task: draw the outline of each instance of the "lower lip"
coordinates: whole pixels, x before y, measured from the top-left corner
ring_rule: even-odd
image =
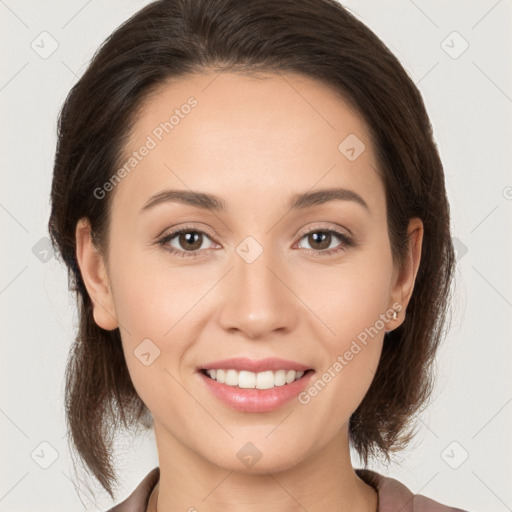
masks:
[[[279,408],[294,398],[305,389],[314,371],[308,371],[299,379],[289,384],[284,385],[262,390],[254,388],[250,389],[246,389],[222,384],[198,371],[200,376],[213,394],[225,404],[233,408],[243,412],[269,412]]]

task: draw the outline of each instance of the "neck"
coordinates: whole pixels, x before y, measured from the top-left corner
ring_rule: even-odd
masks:
[[[319,451],[289,467],[278,471],[242,472],[216,465],[190,450],[161,427],[155,423],[155,433],[158,446],[160,473],[160,479],[151,496],[148,505],[148,512],[173,512],[179,510],[209,512],[258,512],[263,509],[270,512],[295,512],[300,509],[311,512],[329,510],[335,511],[374,512],[378,510],[378,499],[376,491],[357,476],[351,464],[347,431],[342,432]]]

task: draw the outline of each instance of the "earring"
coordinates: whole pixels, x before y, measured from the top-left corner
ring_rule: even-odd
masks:
[[[393,319],[391,320],[396,320],[398,317],[399,312],[398,312],[395,310],[393,310],[393,313],[391,318]],[[385,332],[386,334],[392,331],[390,330],[386,330]]]

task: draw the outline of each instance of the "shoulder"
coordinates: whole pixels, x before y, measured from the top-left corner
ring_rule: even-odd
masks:
[[[156,467],[149,472],[130,495],[124,501],[105,512],[146,512],[150,495],[159,479],[159,467]]]
[[[393,478],[382,475],[374,471],[366,469],[356,469],[356,472],[359,477],[377,490],[378,494],[379,502],[378,512],[394,512],[397,510],[404,512],[468,512],[461,509],[445,505],[419,494],[413,494],[404,484]]]

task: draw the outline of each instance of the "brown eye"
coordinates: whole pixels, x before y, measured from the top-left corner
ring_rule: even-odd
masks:
[[[307,235],[308,242],[314,249],[319,250],[323,250],[329,248],[331,242],[332,236],[331,234],[325,231],[317,231]]]
[[[172,253],[184,257],[195,257],[201,255],[211,248],[207,247],[204,247],[205,240],[210,238],[208,234],[201,230],[189,228],[182,228],[182,229],[174,231],[163,236],[158,242],[161,245],[167,250]]]
[[[299,246],[307,250],[316,256],[327,256],[337,253],[355,245],[355,242],[348,236],[342,233],[332,229],[319,229],[317,228],[303,235],[300,240],[306,240],[310,247],[311,248]],[[335,242],[337,238],[338,243]]]
[[[178,238],[177,239],[180,246],[187,250],[197,250],[201,248],[202,242],[202,233],[195,231],[188,231],[177,234]]]

